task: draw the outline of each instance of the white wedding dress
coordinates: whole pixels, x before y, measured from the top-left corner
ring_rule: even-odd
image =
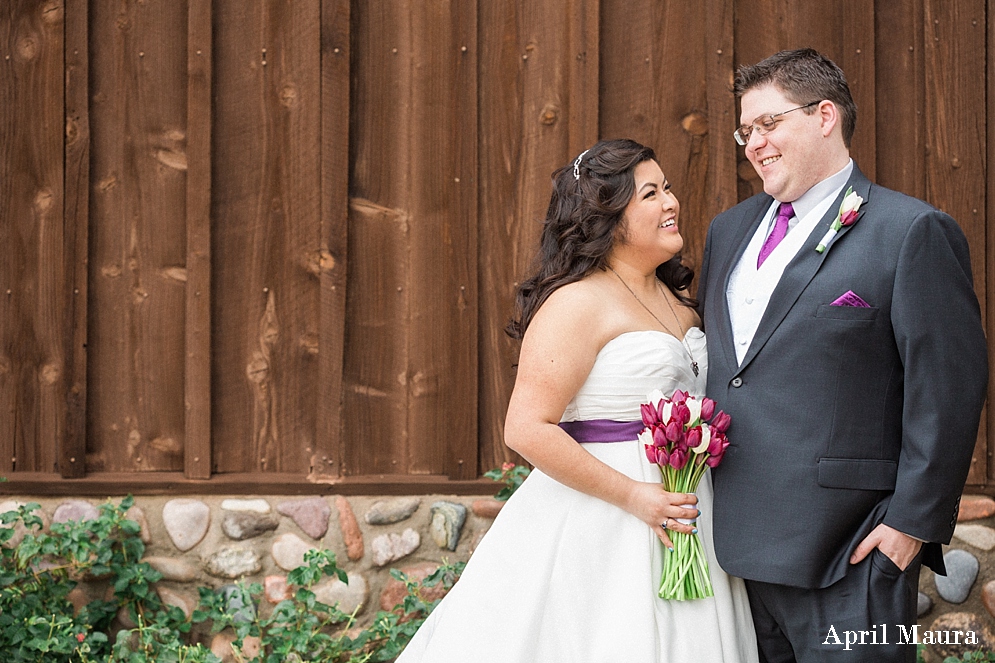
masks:
[[[711,525],[712,493],[710,473],[705,475],[697,492],[701,514],[697,525],[708,559],[715,597],[689,601],[670,601],[657,598],[664,551],[660,541],[646,524],[618,507],[564,486],[535,469],[504,507],[473,554],[461,578],[413,638],[397,663],[744,663],[758,661],[751,613],[743,581],[725,575],[714,558]],[[692,374],[687,352],[675,336],[651,330],[625,333],[609,341],[599,353],[590,375],[563,415],[563,421],[603,419],[632,421],[640,419],[640,404],[654,388],[670,396],[677,387],[701,396],[705,384],[707,361],[704,333],[693,327],[685,337],[700,368],[700,376]],[[660,470],[647,461],[641,443],[635,441],[583,444],[590,453],[635,480],[660,483]]]

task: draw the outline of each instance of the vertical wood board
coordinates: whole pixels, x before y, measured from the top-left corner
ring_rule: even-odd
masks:
[[[215,123],[212,128],[212,299],[217,302],[212,311],[212,382],[217,412],[213,419],[214,472],[307,472],[314,449],[319,343],[320,217],[320,7],[317,1],[290,4],[273,0],[264,3],[214,2]]]
[[[987,135],[986,124],[978,120],[978,114],[986,105],[985,91],[986,87],[986,3],[982,0],[949,3],[936,0],[925,0],[924,11],[926,153],[925,168],[926,200],[952,216],[962,228],[972,249],[972,266],[975,287],[984,317],[986,309],[986,180]],[[987,472],[987,412],[982,424],[968,482],[984,484]]]
[[[63,478],[79,478],[85,474],[86,433],[86,415],[88,288],[88,246],[90,170],[88,0],[67,0],[65,4],[65,111],[64,226],[63,273],[66,280],[64,291],[64,337],[66,377],[65,385],[66,421],[58,456],[60,473]]]
[[[89,305],[91,312],[88,347],[91,360],[88,381],[89,410],[87,469],[140,472],[182,469],[185,420],[183,401],[186,237],[187,121],[187,7],[185,2],[112,5],[104,2],[91,4],[91,175]]]
[[[63,206],[64,11],[36,1],[23,0],[7,3],[0,12],[0,42],[3,52],[0,123],[0,240],[7,253],[0,267],[0,451],[0,470],[53,471],[64,430],[66,369],[64,343]]]
[[[479,452],[478,472],[483,473],[507,461],[521,461],[503,444],[503,426],[508,400],[513,389],[519,344],[503,332],[514,311],[514,291],[532,265],[551,191],[551,173],[592,145],[598,139],[598,95],[601,65],[599,3],[594,0],[563,0],[536,5],[528,2],[482,3],[480,7],[479,73],[480,127],[478,156],[480,173],[478,254],[479,264]]]
[[[322,0],[321,9],[321,188],[320,285],[318,393],[315,448],[310,464],[310,474],[318,476],[336,476],[340,473],[343,438],[343,368],[345,344],[346,277],[348,253],[348,221],[350,74],[350,0]]]
[[[185,420],[183,458],[186,478],[207,479],[211,473],[211,290],[211,262],[210,247],[211,225],[211,138],[212,0],[188,0],[187,79],[187,143],[188,173],[186,193],[186,278],[184,402]]]

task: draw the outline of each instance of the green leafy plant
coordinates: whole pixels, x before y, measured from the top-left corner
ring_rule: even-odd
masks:
[[[0,650],[8,655],[5,663],[40,661],[55,663],[71,660],[72,655],[107,653],[108,639],[104,632],[117,612],[123,608],[133,618],[150,616],[162,624],[177,625],[184,621],[182,611],[164,606],[150,586],[162,576],[141,559],[145,547],[139,536],[140,525],[124,516],[134,501],[129,496],[116,506],[108,502],[100,507],[97,520],[54,523],[48,532],[44,532],[41,519],[35,513],[40,507],[35,503],[24,505],[17,510],[0,515],[0,523],[6,525],[0,532]],[[68,596],[82,579],[106,579],[113,587],[112,598],[90,601],[77,612]],[[18,530],[19,524],[24,537],[16,545],[11,545]]]
[[[496,468],[484,473],[484,477],[506,484],[495,496],[495,499],[502,501],[508,500],[521,485],[530,473],[530,469],[526,467],[509,462],[504,462],[500,468]]]
[[[988,652],[979,651],[975,652],[967,652],[960,658],[952,656],[944,659],[943,663],[986,663],[995,662],[995,652]]]
[[[422,588],[436,586],[440,584],[447,590],[454,586],[465,566],[465,562],[450,563],[445,559],[441,565],[421,582],[395,569],[391,569],[390,575],[405,584],[406,594],[402,601],[390,611],[381,611],[377,613],[371,626],[360,634],[351,644],[357,653],[354,658],[349,659],[349,663],[364,663],[368,661],[375,663],[391,661],[398,656],[424,621],[442,599],[428,600],[422,592]]]
[[[193,622],[212,621],[211,633],[216,633],[230,626],[237,639],[231,644],[237,661],[251,660],[267,663],[282,663],[295,654],[301,661],[340,661],[349,651],[351,642],[344,632],[354,624],[355,614],[344,614],[337,606],[329,606],[318,601],[311,588],[324,577],[336,576],[343,582],[348,583],[347,573],[337,567],[334,553],[327,550],[310,550],[305,555],[304,564],[288,574],[288,584],[299,586],[293,598],[278,602],[269,617],[261,618],[254,606],[264,590],[259,584],[243,585],[215,590],[200,588],[201,607],[193,613]],[[246,659],[244,653],[245,639],[250,636],[260,639],[260,654],[258,658]]]
[[[368,663],[394,660],[438,602],[426,599],[421,590],[441,584],[447,589],[455,583],[465,564],[446,562],[421,583],[394,569],[391,574],[406,585],[406,596],[393,610],[378,612],[369,628],[354,633],[355,616],[318,601],[313,586],[328,576],[348,583],[348,574],[337,566],[334,552],[312,549],[305,555],[304,564],[288,574],[288,583],[296,588],[293,597],[280,602],[264,617],[256,609],[263,591],[259,584],[229,585],[218,589],[200,588],[200,604],[189,621],[179,608],[163,605],[153,586],[162,576],[141,559],[145,549],[139,535],[139,525],[125,516],[134,501],[130,496],[117,505],[102,504],[97,520],[53,524],[47,533],[36,512],[40,505],[29,504],[0,516],[0,606],[0,650],[8,663],[221,663],[218,657],[202,645],[187,642],[192,625],[204,623],[213,634],[230,628],[235,636],[231,650],[238,663],[289,663],[311,661],[331,663]],[[68,596],[82,580],[107,587],[106,595],[76,609]],[[113,633],[112,620],[118,614],[129,616],[136,626]],[[252,647],[247,646],[248,637],[256,639]],[[15,545],[14,537],[24,535]]]

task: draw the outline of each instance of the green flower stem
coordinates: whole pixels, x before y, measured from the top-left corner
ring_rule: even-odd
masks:
[[[665,553],[663,570],[658,595],[662,598],[670,600],[691,600],[713,596],[713,589],[711,585],[707,559],[700,539],[696,534],[689,534],[671,531],[670,536],[674,550]],[[701,462],[691,462],[679,471],[671,467],[661,468],[664,488],[671,492],[694,493],[707,468],[703,455],[698,457]]]

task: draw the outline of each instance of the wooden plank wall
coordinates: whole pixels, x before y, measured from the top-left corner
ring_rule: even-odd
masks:
[[[852,154],[863,171],[882,184],[925,199],[954,215],[971,241],[977,293],[995,332],[986,292],[995,281],[995,242],[986,230],[995,212],[995,179],[988,174],[989,118],[995,117],[994,0],[912,0],[802,4],[781,0],[703,0],[692,10],[680,0],[441,0],[430,2],[355,0],[186,0],[182,2],[10,0],[0,10],[0,474],[11,479],[1,490],[58,494],[117,492],[492,492],[479,474],[515,456],[502,444],[504,409],[514,383],[517,345],[504,334],[516,284],[529,267],[549,196],[549,174],[601,137],[628,136],[653,146],[681,201],[688,264],[698,263],[709,219],[760,188],[755,172],[730,137],[739,115],[730,91],[734,69],[786,47],[814,46],[846,70],[860,113]],[[995,422],[984,421],[969,482],[995,492],[995,461],[986,437]]]

